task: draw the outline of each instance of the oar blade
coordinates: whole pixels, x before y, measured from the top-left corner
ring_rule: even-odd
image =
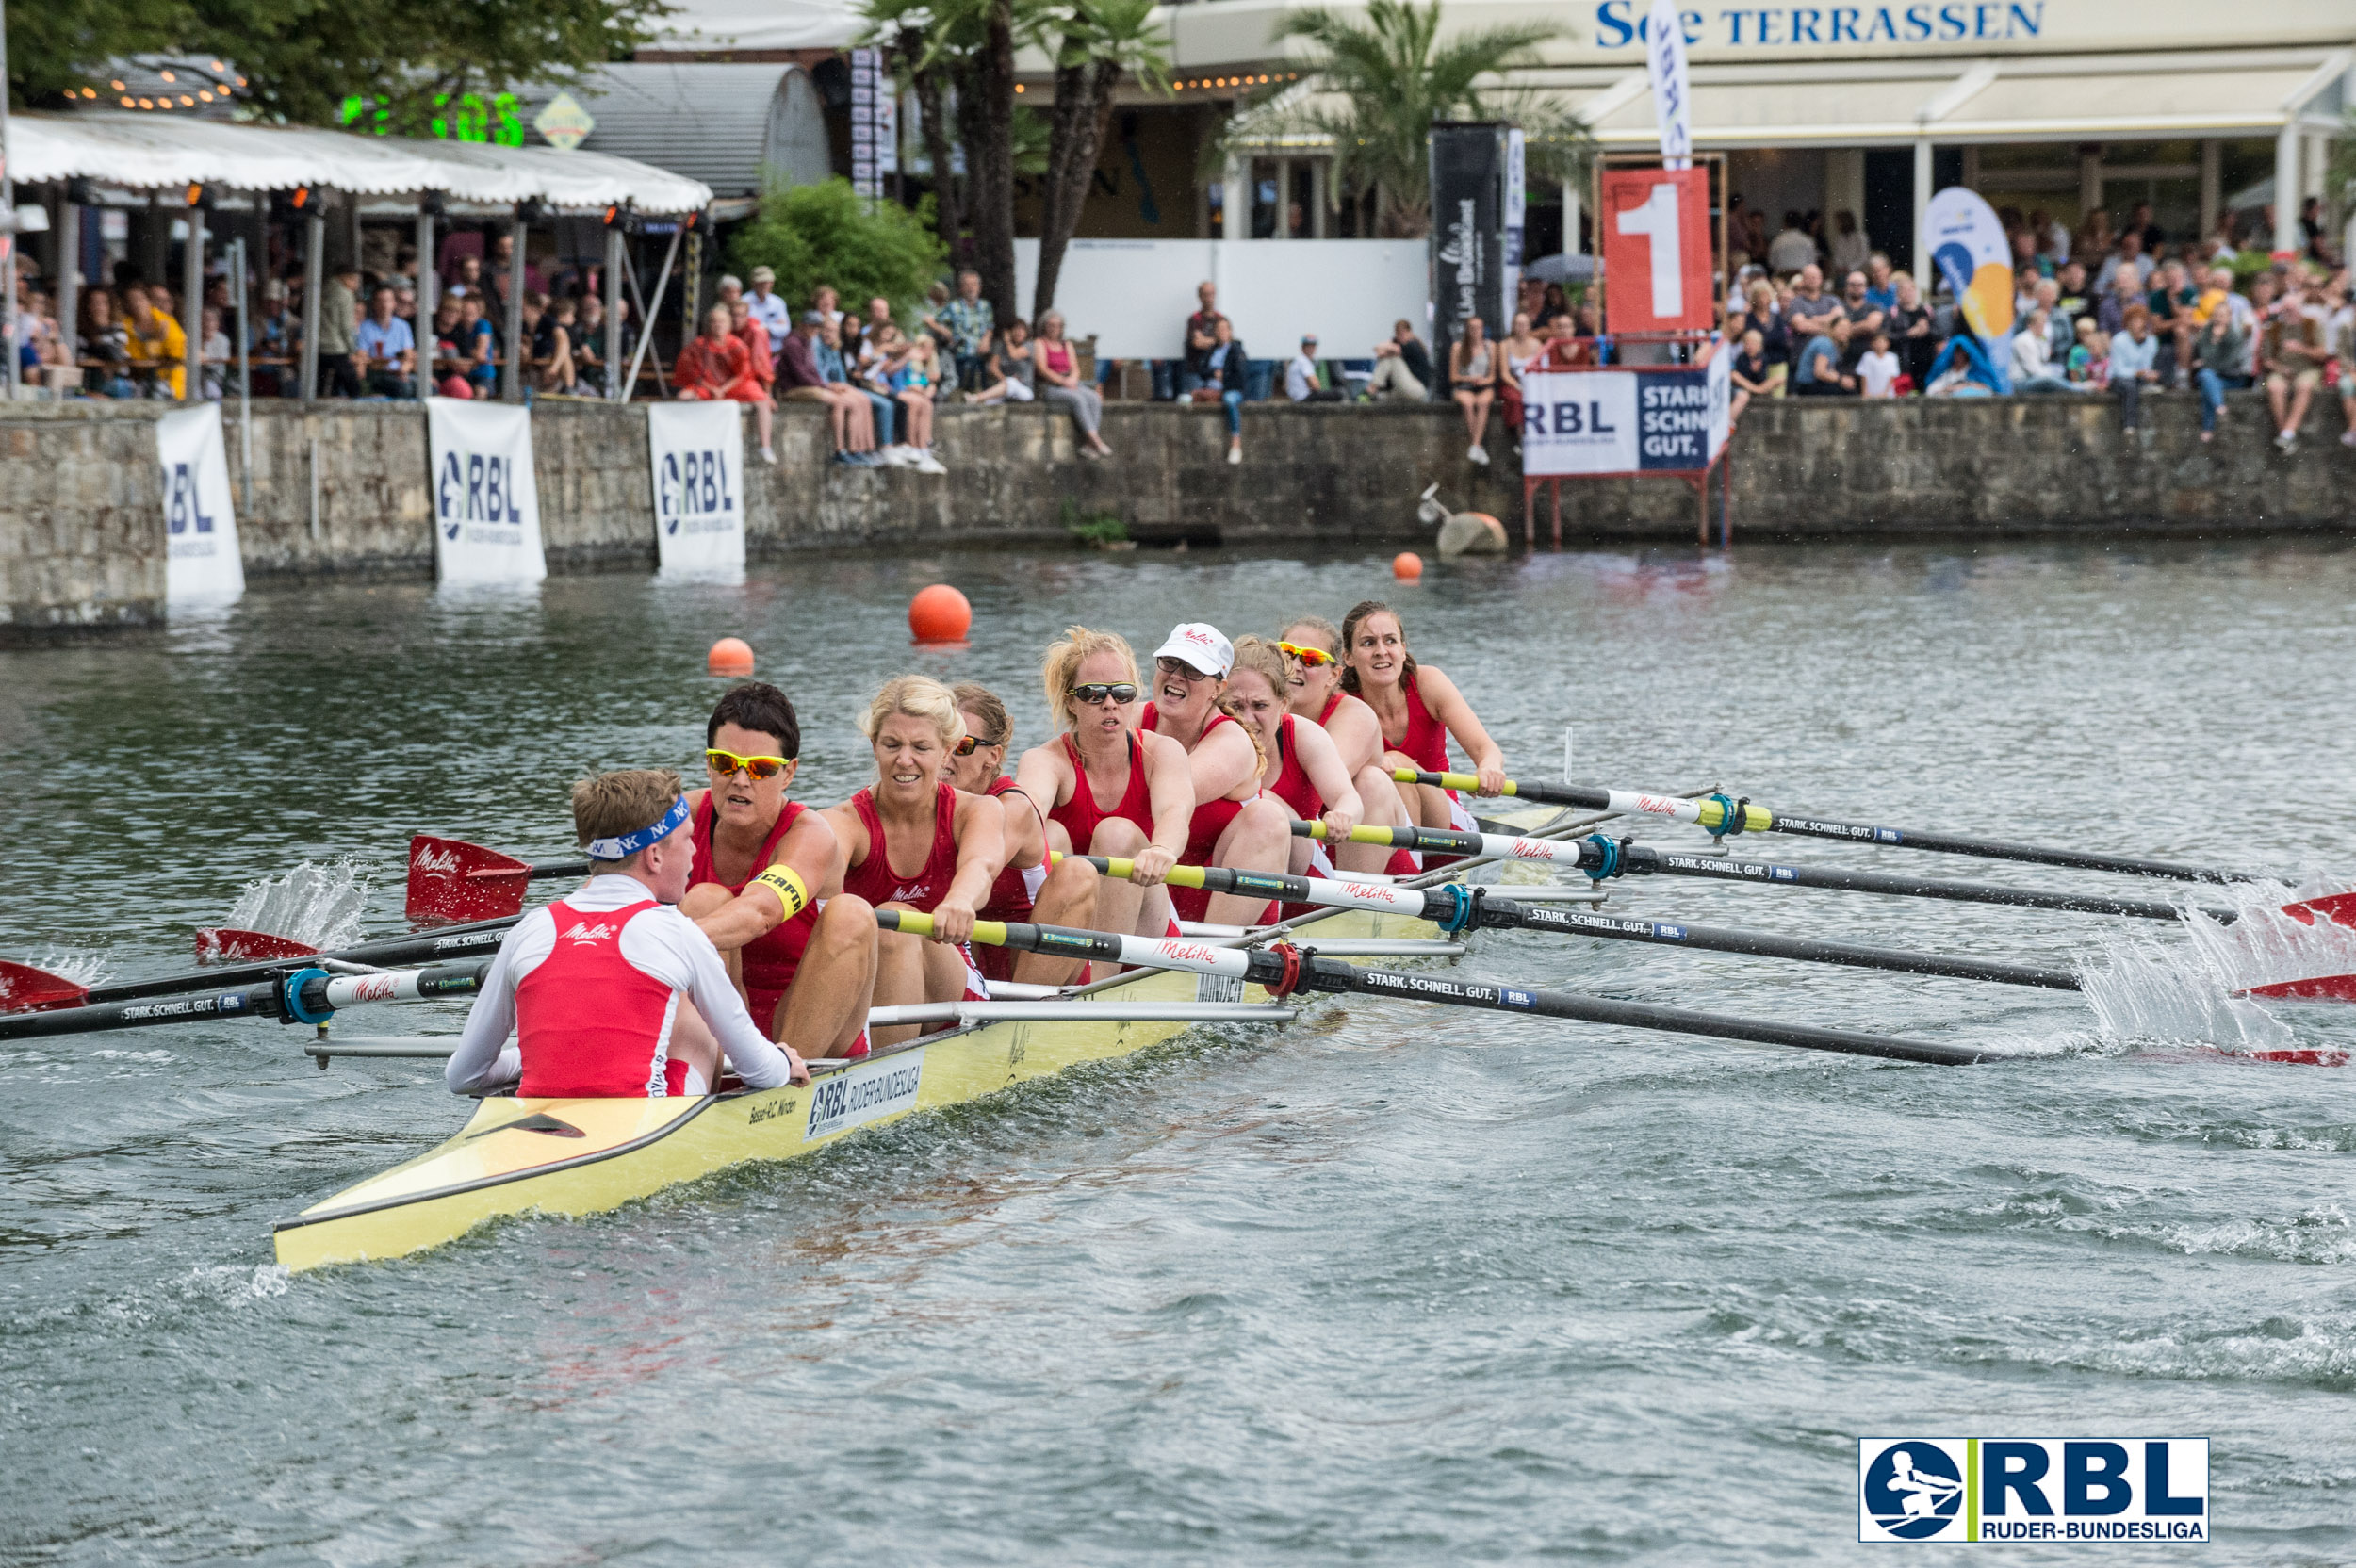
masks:
[[[532,868],[523,860],[463,841],[420,833],[413,838],[409,850],[405,912],[411,921],[425,923],[456,923],[514,916],[522,909]]]
[[[0,1012],[44,1011],[82,1005],[89,994],[87,987],[34,966],[13,961],[0,960]]]
[[[230,927],[199,929],[195,937],[195,957],[201,965],[314,956],[320,951],[312,945],[271,933]]]
[[[2356,972],[2282,982],[2251,988],[2236,993],[2243,996],[2282,1000],[2356,1002]]]
[[[2318,917],[2356,930],[2356,891],[2348,891],[2283,905],[2282,912],[2303,924],[2313,924]]]

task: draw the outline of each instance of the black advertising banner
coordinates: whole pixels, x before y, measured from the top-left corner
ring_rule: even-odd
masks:
[[[1488,340],[1495,343],[1511,330],[1512,299],[1520,258],[1508,255],[1507,228],[1520,228],[1521,214],[1505,212],[1510,155],[1508,126],[1491,122],[1434,122],[1430,135],[1432,356],[1444,380],[1449,349],[1463,334],[1463,323],[1472,316],[1482,318]]]

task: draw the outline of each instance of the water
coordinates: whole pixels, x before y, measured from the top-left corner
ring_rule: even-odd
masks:
[[[2204,1044],[2356,1044],[2348,1011],[2224,999],[2220,949],[2167,927],[2037,911],[1658,879],[1617,887],[1619,909],[2120,972],[2110,1030],[2080,996],[1505,933],[1482,935],[1465,971],[1671,1004],[2004,1046],[2024,1061],[1947,1071],[1348,999],[1274,1035],[1209,1036],[584,1221],[518,1221],[413,1261],[286,1278],[270,1265],[270,1222],[445,1136],[461,1113],[420,1063],[310,1066],[276,1025],[185,1027],[0,1049],[0,1561],[1166,1563],[1533,1561],[1742,1564],[1850,1558],[1857,1434],[2210,1435],[2220,1561],[2313,1565],[2355,1560],[2355,1077],[2238,1059]],[[0,784],[20,806],[0,893],[0,954],[126,976],[172,969],[257,879],[347,862],[368,871],[367,929],[397,928],[401,847],[426,828],[543,858],[566,852],[565,787],[594,768],[695,760],[713,637],[744,633],[805,715],[805,798],[836,799],[864,778],[852,715],[882,677],[906,667],[996,682],[1036,741],[1035,650],[1073,619],[1152,639],[1182,614],[1240,631],[1389,589],[1381,561],[1138,555],[793,563],[734,589],[566,578],[520,601],[358,583],[257,591],[228,617],[155,637],[0,654]],[[1552,777],[1568,721],[1589,782],[1731,789],[1787,808],[2324,875],[2354,869],[2356,554],[2302,542],[2216,547],[1742,550],[1729,562],[1598,553],[1446,566],[1401,597],[1418,650],[1468,688],[1518,768]],[[1768,839],[1749,854],[2151,894],[2119,878]],[[960,654],[909,651],[900,612],[913,587],[947,575],[975,599],[977,642]]]

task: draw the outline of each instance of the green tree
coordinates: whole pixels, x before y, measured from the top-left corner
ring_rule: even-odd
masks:
[[[946,250],[935,233],[929,196],[913,212],[890,202],[873,203],[859,196],[847,181],[838,178],[819,184],[772,188],[763,198],[757,217],[737,232],[729,247],[730,266],[741,274],[764,264],[776,271],[777,292],[797,310],[804,309],[820,285],[833,286],[850,310],[877,296],[890,300],[900,314],[919,302],[946,262]]]
[[[41,0],[9,8],[8,66],[12,94],[25,103],[46,105],[69,87],[104,86],[106,61],[134,54],[161,53],[223,58],[247,78],[252,102],[270,118],[332,125],[348,96],[383,99],[393,129],[422,135],[438,98],[497,93],[525,82],[572,81],[586,68],[628,57],[670,8],[666,0]]]
[[[1039,256],[1033,305],[1033,318],[1044,316],[1054,303],[1062,258],[1078,221],[1112,116],[1114,90],[1124,74],[1133,76],[1152,90],[1166,92],[1171,40],[1155,16],[1155,0],[1069,0],[1040,27],[1042,47],[1052,42],[1056,66],[1047,149]]]
[[[1301,83],[1270,90],[1232,120],[1219,145],[1219,155],[1248,155],[1255,147],[1306,135],[1332,141],[1336,187],[1348,196],[1377,192],[1378,228],[1388,237],[1419,237],[1430,231],[1428,137],[1435,120],[1503,120],[1519,123],[1526,133],[1526,167],[1532,182],[1571,178],[1585,165],[1592,144],[1578,119],[1540,93],[1491,85],[1503,72],[1543,64],[1538,45],[1567,36],[1564,28],[1550,23],[1528,23],[1459,33],[1443,43],[1441,0],[1420,8],[1409,0],[1370,0],[1363,19],[1320,8],[1290,12],[1272,29],[1271,43],[1297,38],[1314,46]]]

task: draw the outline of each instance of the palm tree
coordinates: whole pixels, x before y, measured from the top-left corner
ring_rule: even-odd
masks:
[[[1060,41],[1053,46],[1056,65],[1033,318],[1042,318],[1054,302],[1061,261],[1079,217],[1111,119],[1113,92],[1124,74],[1154,91],[1166,91],[1170,40],[1155,17],[1156,0],[1070,0],[1054,25],[1040,32],[1060,31]]]
[[[1336,190],[1352,197],[1378,192],[1378,228],[1388,237],[1419,237],[1430,230],[1428,137],[1435,120],[1514,120],[1526,132],[1526,165],[1532,182],[1567,176],[1584,165],[1591,145],[1581,123],[1553,102],[1530,91],[1480,85],[1510,70],[1543,63],[1537,46],[1566,36],[1564,27],[1542,22],[1493,27],[1441,41],[1441,0],[1420,8],[1410,0],[1369,0],[1363,20],[1321,8],[1292,12],[1274,28],[1271,43],[1297,37],[1316,46],[1303,75],[1315,79],[1289,86],[1247,107],[1230,122],[1220,153],[1247,155],[1253,146],[1307,135],[1333,144]]]

